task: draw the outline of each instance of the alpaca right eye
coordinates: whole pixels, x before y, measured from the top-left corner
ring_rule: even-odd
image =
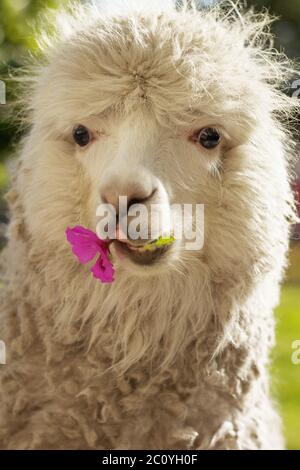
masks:
[[[209,128],[204,128],[199,131],[198,131],[192,136],[192,140],[196,143],[199,144],[206,149],[209,150],[215,149],[220,143],[221,139],[221,135],[219,131],[216,129],[212,127],[207,127]]]
[[[77,144],[81,147],[84,147],[89,144],[89,143],[92,139],[92,136],[90,132],[85,126],[81,125],[79,125],[73,129],[73,138],[76,143]]]

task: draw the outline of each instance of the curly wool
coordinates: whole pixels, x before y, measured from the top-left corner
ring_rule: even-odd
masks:
[[[72,17],[64,16],[58,23],[63,26],[56,40],[46,48],[44,62],[31,77],[32,85],[26,99],[31,130],[24,140],[8,197],[12,216],[8,232],[8,243],[1,256],[1,337],[7,347],[7,365],[0,368],[0,448],[58,449],[277,449],[283,447],[280,419],[270,397],[268,373],[269,352],[274,342],[274,320],[272,310],[276,306],[288,248],[289,227],[294,215],[288,172],[288,162],[294,149],[286,143],[291,139],[286,122],[297,105],[279,91],[290,67],[285,59],[268,48],[268,15],[242,14],[230,1],[213,10],[198,11],[184,7],[176,9],[169,3],[157,12],[144,3],[141,10],[134,3],[117,10],[102,11],[100,7],[79,7]],[[122,119],[146,106],[155,122],[165,129],[193,126],[203,109],[214,119],[224,119],[235,144],[224,153],[222,165],[213,164],[198,177],[181,172],[177,181],[180,194],[197,194],[197,200],[206,204],[205,244],[200,253],[183,252],[165,270],[153,276],[138,276],[118,264],[116,280],[112,285],[101,285],[88,276],[88,268],[76,264],[64,239],[65,227],[78,224],[93,225],[92,182],[80,162],[75,159],[67,137],[76,117],[82,120],[101,113]],[[176,169],[169,167],[168,172],[172,178]]]

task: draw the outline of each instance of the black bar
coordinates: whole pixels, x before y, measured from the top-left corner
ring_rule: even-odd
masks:
[[[268,467],[278,464],[286,467],[289,463],[297,465],[300,455],[297,451],[191,451],[112,451],[62,451],[0,451],[0,462],[1,468],[6,468],[2,465],[7,465],[17,463],[21,464],[22,468],[27,464],[35,464],[40,465],[44,463],[50,466],[56,464],[66,464],[83,465],[83,470],[85,470],[88,464],[88,468],[107,468],[113,466],[121,466],[125,468],[140,468],[146,465],[150,468],[159,465],[184,466],[191,465],[198,468],[202,466],[211,465],[220,465],[220,469],[229,464],[243,465],[247,464],[252,465],[258,462],[260,466],[265,462]]]

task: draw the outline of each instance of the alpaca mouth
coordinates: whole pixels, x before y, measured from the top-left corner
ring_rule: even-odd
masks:
[[[143,245],[137,246],[132,245],[127,243],[123,243],[115,239],[115,244],[117,252],[122,256],[127,256],[133,263],[140,265],[150,265],[155,263],[161,260],[166,254],[170,250],[171,246],[169,245],[158,246],[154,246],[150,250],[145,248]]]

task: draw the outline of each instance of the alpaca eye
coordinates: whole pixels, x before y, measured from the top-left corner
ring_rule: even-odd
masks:
[[[220,133],[217,129],[213,128],[204,128],[199,132],[194,135],[194,139],[193,140],[198,143],[205,148],[209,150],[216,148],[219,144],[221,140],[221,136]]]
[[[90,131],[84,126],[83,125],[79,125],[73,129],[73,138],[76,143],[81,147],[88,145],[92,138]]]

